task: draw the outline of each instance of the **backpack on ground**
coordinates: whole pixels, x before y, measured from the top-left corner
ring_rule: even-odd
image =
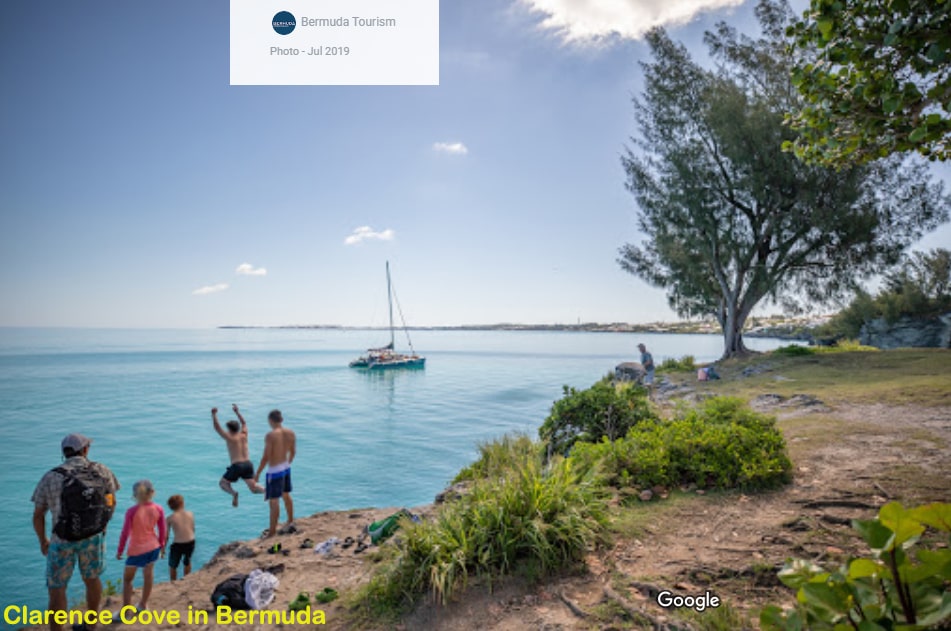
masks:
[[[84,466],[67,468],[59,467],[53,470],[63,476],[59,516],[53,528],[54,534],[67,541],[77,541],[88,538],[105,530],[114,512],[114,503],[110,486],[111,482],[101,470],[88,464]]]
[[[234,610],[247,610],[251,608],[245,598],[245,582],[248,578],[248,574],[235,574],[218,584],[215,588],[211,596],[211,601],[214,606],[227,606]]]

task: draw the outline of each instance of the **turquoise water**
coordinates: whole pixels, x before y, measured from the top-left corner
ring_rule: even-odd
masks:
[[[130,506],[132,482],[146,476],[154,482],[161,505],[170,494],[181,493],[197,520],[196,567],[207,561],[221,543],[257,536],[267,524],[266,503],[243,490],[238,510],[216,485],[228,462],[225,446],[211,427],[210,408],[217,405],[222,421],[232,418],[231,403],[238,403],[250,427],[252,461],[259,462],[269,409],[281,408],[287,425],[298,433],[298,455],[293,467],[295,508],[302,517],[325,509],[426,504],[476,453],[476,443],[514,430],[535,433],[564,384],[585,388],[623,361],[637,358],[636,343],[644,341],[658,361],[691,353],[700,361],[716,359],[723,347],[718,336],[542,332],[412,332],[415,348],[428,357],[425,370],[366,373],[347,368],[347,363],[367,347],[384,342],[384,332],[350,330],[168,330],[0,329],[0,452],[3,458],[0,494],[0,605],[45,606],[44,562],[31,526],[33,488],[44,472],[60,463],[59,441],[67,433],[80,432],[94,439],[90,457],[108,465],[120,479],[118,515],[108,533],[107,579],[119,579],[122,564],[114,559],[122,513]],[[70,602],[83,597],[77,569],[70,586]],[[746,342],[763,351],[783,342],[763,339]],[[167,579],[167,566],[160,565],[155,577]]]

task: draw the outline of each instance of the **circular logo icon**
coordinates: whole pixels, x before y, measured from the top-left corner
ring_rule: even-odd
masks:
[[[283,11],[276,13],[272,20],[272,27],[278,34],[285,35],[289,34],[296,28],[296,19],[293,14],[287,11]]]

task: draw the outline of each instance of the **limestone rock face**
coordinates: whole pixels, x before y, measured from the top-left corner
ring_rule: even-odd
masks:
[[[951,312],[938,317],[927,319],[921,319],[904,317],[893,323],[889,323],[883,318],[879,318],[866,323],[860,331],[860,342],[864,345],[874,346],[883,349],[888,349],[908,347],[924,347],[951,348]]]
[[[640,383],[646,372],[640,362],[624,362],[615,366],[615,379],[619,381],[627,381]]]

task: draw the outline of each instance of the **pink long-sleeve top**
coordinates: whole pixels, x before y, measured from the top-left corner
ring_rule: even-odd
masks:
[[[127,510],[119,541],[118,553],[121,555],[128,541],[128,556],[135,556],[149,552],[165,545],[167,537],[167,531],[163,508],[153,502],[149,502],[145,504],[137,504]]]

